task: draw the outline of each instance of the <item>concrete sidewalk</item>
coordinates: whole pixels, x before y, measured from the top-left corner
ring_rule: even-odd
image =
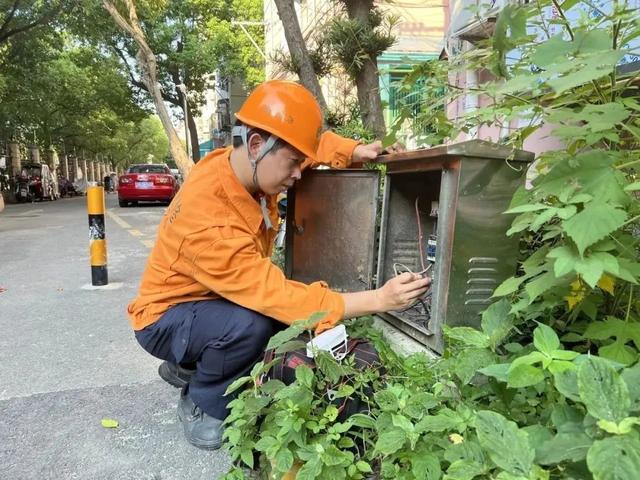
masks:
[[[133,298],[153,240],[153,232],[164,211],[164,207],[118,208],[115,195],[108,197],[107,233],[110,289],[91,291],[88,258],[88,229],[84,198],[65,199],[54,202],[7,206],[0,216],[0,292],[0,327],[0,479],[93,479],[217,479],[226,471],[229,465],[225,452],[205,452],[190,446],[184,439],[175,411],[179,392],[159,379],[156,372],[159,362],[144,352],[136,343],[125,315],[126,303]],[[119,428],[108,429],[101,426],[103,417],[119,421]]]

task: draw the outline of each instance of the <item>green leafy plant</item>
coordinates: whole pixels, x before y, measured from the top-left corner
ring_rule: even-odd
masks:
[[[303,370],[292,386],[271,385],[278,392],[270,394],[252,380],[244,380],[253,387],[240,394],[234,406],[228,434],[234,460],[251,468],[255,451],[267,458],[264,471],[277,477],[294,464],[300,466],[296,478],[356,478],[469,480],[473,479],[526,480],[570,479],[633,480],[640,470],[640,316],[637,285],[640,274],[637,221],[640,217],[638,165],[640,138],[640,102],[638,74],[622,74],[616,65],[628,52],[628,43],[640,35],[640,20],[625,2],[613,2],[610,11],[574,0],[562,3],[541,1],[523,5],[507,4],[496,21],[494,36],[471,50],[452,56],[438,78],[452,78],[457,70],[486,69],[493,77],[467,92],[450,84],[437,100],[450,103],[462,94],[484,95],[485,105],[455,120],[446,119],[434,105],[424,106],[422,123],[438,117],[441,141],[478,127],[504,127],[503,144],[521,149],[532,135],[550,131],[563,147],[540,154],[532,170],[531,186],[517,191],[506,214],[514,216],[509,235],[520,235],[523,255],[516,274],[499,285],[494,293],[496,302],[484,312],[479,327],[443,328],[448,346],[441,358],[432,361],[423,355],[401,358],[393,353],[378,334],[359,320],[350,325],[351,334],[373,338],[384,359],[384,372],[349,371],[349,365],[334,365],[334,377],[347,378],[344,395],[356,395],[358,382],[371,381],[375,394],[366,397],[367,411],[339,421],[322,393],[332,378],[329,369]],[[552,6],[557,14],[551,19],[539,14]],[[594,14],[569,15],[571,8]],[[241,475],[240,465],[232,475]]]

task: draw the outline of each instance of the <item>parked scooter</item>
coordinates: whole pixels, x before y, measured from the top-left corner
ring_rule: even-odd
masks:
[[[68,179],[64,177],[59,177],[58,184],[59,192],[61,199],[67,196],[71,197],[81,195],[81,193],[77,191],[73,183]]]
[[[53,177],[49,168],[46,164],[31,163],[33,164],[23,164],[20,174],[16,177],[15,197],[18,202],[30,202],[47,199],[55,201],[58,197],[53,181]]]
[[[16,202],[30,202],[34,200],[35,196],[35,182],[32,182],[27,172],[23,170],[20,175],[17,176],[15,183],[15,191],[14,191]]]

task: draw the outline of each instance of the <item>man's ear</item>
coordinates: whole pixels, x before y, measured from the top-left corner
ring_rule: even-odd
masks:
[[[248,148],[253,158],[256,158],[262,147],[264,143],[263,138],[257,133],[253,133],[249,136],[248,140]]]

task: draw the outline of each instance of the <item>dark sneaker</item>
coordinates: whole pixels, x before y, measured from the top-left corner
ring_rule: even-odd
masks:
[[[165,361],[158,367],[158,373],[161,378],[171,385],[177,388],[184,388],[189,383],[191,376],[195,374],[195,370],[188,369],[178,364],[178,365]]]
[[[208,415],[197,406],[193,402],[187,393],[186,395],[183,390],[180,397],[177,412],[179,420],[182,422],[185,436],[188,442],[199,448],[207,450],[214,450],[220,448],[223,442],[223,431],[224,433],[223,421],[212,417]]]

